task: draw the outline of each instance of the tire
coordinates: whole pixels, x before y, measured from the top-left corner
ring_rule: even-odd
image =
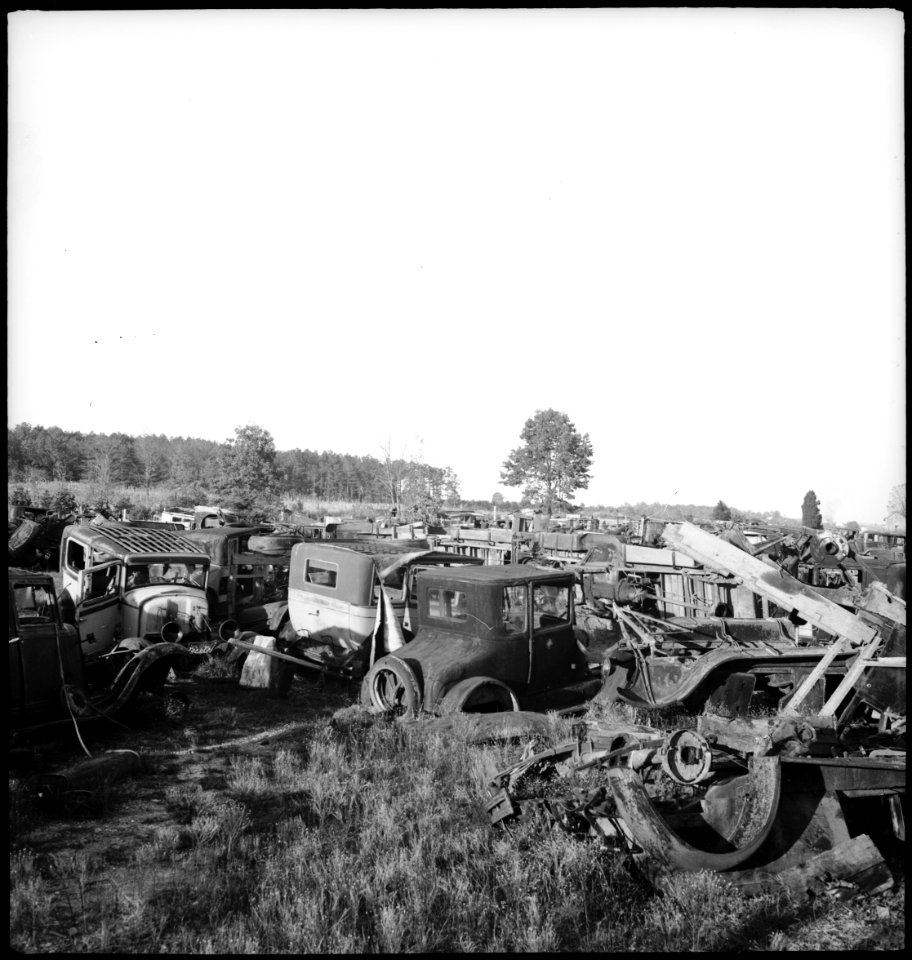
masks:
[[[41,531],[41,525],[29,519],[24,519],[9,537],[8,544],[9,560],[15,562],[23,560],[39,538]]]
[[[392,712],[396,717],[413,718],[419,715],[422,705],[421,686],[413,670],[407,662],[391,655],[387,655],[375,663],[366,676],[362,690],[362,703],[382,710]]]
[[[248,539],[248,549],[252,552],[270,555],[281,555],[289,552],[295,544],[302,542],[302,538],[297,536],[265,535],[254,535]]]

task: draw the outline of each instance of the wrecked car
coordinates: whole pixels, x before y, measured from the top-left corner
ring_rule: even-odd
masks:
[[[363,676],[375,656],[400,647],[413,637],[417,601],[416,582],[426,571],[443,566],[476,564],[480,562],[429,549],[426,540],[368,540],[301,542],[291,549],[287,599],[248,608],[243,625],[251,632],[276,636],[279,640],[278,653],[299,658],[304,666],[316,664],[325,671],[347,677]],[[226,642],[240,646],[238,638]]]
[[[633,705],[659,707],[680,705],[695,712],[730,684],[740,684],[741,694],[756,705],[775,706],[797,689],[831,647],[837,636],[848,636],[857,644],[868,641],[871,630],[860,618],[783,571],[722,538],[687,523],[667,526],[665,540],[669,547],[697,562],[705,575],[716,578],[734,598],[740,595],[762,599],[763,608],[777,610],[777,617],[654,617],[614,600],[611,609],[621,631],[616,648],[610,652],[605,686],[599,697],[620,699]],[[852,650],[843,649],[829,659],[826,671],[815,679],[814,701],[820,703],[840,683]]]
[[[163,510],[157,519],[162,522],[176,523],[188,530],[219,528],[226,525],[239,523],[239,517],[233,512],[224,510],[217,506],[210,506],[198,505],[193,508],[185,508],[173,510],[169,509]]]
[[[61,540],[61,579],[60,605],[64,620],[77,626],[80,632],[85,656],[90,657],[107,652],[125,637],[138,637],[150,640],[179,640],[185,644],[208,643],[210,633],[206,590],[210,559],[198,544],[173,531],[133,527],[116,521],[73,524],[64,529]]]
[[[560,691],[561,698],[581,702],[593,696],[601,686],[600,670],[587,659],[574,630],[573,574],[535,569],[527,565],[486,565],[459,569],[425,570],[418,580],[416,637],[403,649],[377,659],[362,683],[361,703],[411,717],[421,713],[492,712],[544,707],[548,696]]]
[[[261,527],[222,526],[188,531],[182,536],[195,545],[195,549],[208,555],[210,562],[206,591],[210,622],[230,618],[246,623],[244,615],[248,608],[286,599],[291,547],[302,538],[293,536],[275,537],[264,536]],[[270,553],[260,552],[255,548],[261,543]]]
[[[164,716],[177,719],[186,711],[187,699],[166,687],[171,668],[180,668],[188,653],[182,646],[169,642],[152,643],[138,638],[130,638],[114,645],[109,651],[90,660],[85,657],[77,628],[62,621],[52,578],[47,574],[9,568],[9,715],[12,730],[21,734],[49,725],[83,721],[114,715],[146,699]]]
[[[574,738],[547,750],[529,751],[491,780],[488,811],[493,823],[508,823],[517,816],[537,815],[578,835],[597,837],[609,848],[632,857],[649,877],[672,871],[715,870],[748,892],[784,889],[801,896],[835,877],[866,893],[887,889],[894,881],[884,858],[904,842],[905,758],[905,603],[875,583],[860,602],[857,632],[840,630],[839,640],[820,655],[812,672],[785,703],[762,714],[751,708],[749,698],[727,697],[695,719],[695,725],[673,728],[600,720],[579,724]],[[810,707],[809,694],[841,651],[853,651],[841,681],[822,704]],[[846,627],[851,614],[822,602],[820,620]],[[538,789],[526,791],[532,780]]]

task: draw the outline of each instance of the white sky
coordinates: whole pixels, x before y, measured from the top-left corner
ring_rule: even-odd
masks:
[[[246,422],[264,426],[281,450],[297,447],[382,457],[381,445],[457,471],[464,497],[519,496],[499,483],[500,469],[528,417],[549,406],[565,412],[595,447],[591,482],[577,503],[690,502],[799,514],[803,494],[813,487],[831,519],[878,522],[892,486],[905,480],[903,16],[893,10],[573,10],[569,11],[19,12],[9,17],[9,423],[226,440]]]

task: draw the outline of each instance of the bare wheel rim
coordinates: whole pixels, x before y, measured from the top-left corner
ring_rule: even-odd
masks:
[[[404,701],[407,691],[406,685],[394,671],[382,668],[377,671],[374,680],[374,691],[379,706],[389,710],[401,710],[405,709]]]

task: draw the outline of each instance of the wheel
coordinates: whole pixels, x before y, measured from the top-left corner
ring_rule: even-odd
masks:
[[[417,717],[421,709],[422,698],[420,685],[411,667],[404,661],[392,655],[386,655],[371,668],[364,682],[365,693],[368,704],[401,717]]]
[[[36,542],[41,532],[41,525],[25,518],[13,532],[8,541],[8,551],[10,561],[17,562],[22,560],[27,556],[30,549]]]

